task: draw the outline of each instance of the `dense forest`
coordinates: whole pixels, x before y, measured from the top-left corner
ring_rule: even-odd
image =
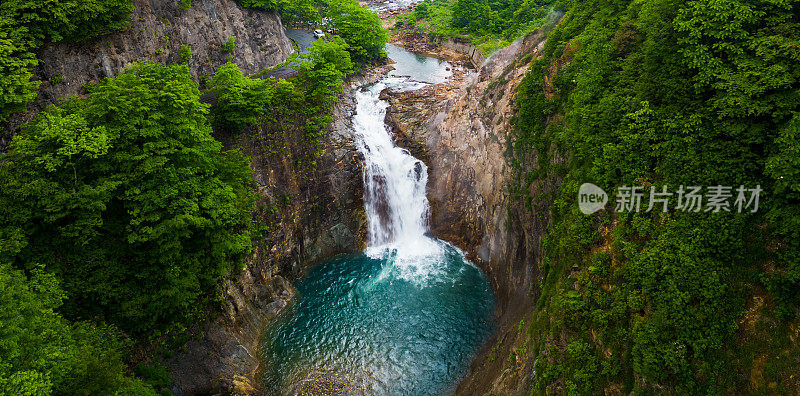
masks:
[[[517,196],[533,210],[549,206],[554,216],[546,239],[540,296],[527,327],[536,361],[535,393],[674,393],[682,394],[757,393],[798,393],[796,373],[800,351],[796,342],[800,302],[800,176],[797,170],[800,151],[800,1],[688,1],[576,1],[549,37],[541,57],[533,60],[516,96],[515,141],[510,151],[518,173]],[[586,217],[575,203],[581,183],[593,182],[613,196],[621,186],[642,186],[647,191],[667,185],[672,192],[667,209],[605,211]],[[729,195],[732,203],[740,186],[761,189],[760,205],[740,211],[734,206],[715,211],[706,200],[698,212],[680,210],[678,186],[732,186]],[[528,186],[535,180],[561,183],[557,193],[531,197]],[[530,152],[536,153],[537,163],[525,162]]]
[[[69,98],[39,114],[16,135],[0,161],[0,312],[0,394],[17,395],[77,394],[149,395],[158,391],[169,392],[166,368],[155,360],[153,364],[130,367],[132,347],[161,344],[165,354],[184,343],[187,326],[213,311],[220,283],[240,270],[265,226],[256,215],[256,195],[248,159],[236,151],[226,151],[212,136],[213,128],[230,133],[265,134],[272,130],[298,129],[312,147],[318,147],[344,79],[366,63],[382,57],[386,37],[376,16],[361,9],[355,1],[335,0],[325,10],[344,38],[334,36],[317,42],[294,63],[300,74],[290,79],[244,77],[235,63],[224,64],[208,81],[196,82],[185,64],[162,65],[142,60],[118,76],[87,87],[85,98]],[[39,81],[31,80],[31,67],[38,62],[33,52],[44,43],[77,41],[124,29],[133,6],[129,0],[92,2],[68,1],[46,2],[6,1],[0,4],[0,121],[21,110],[35,97]],[[213,108],[200,100],[205,93],[216,98]],[[313,167],[316,153],[310,150],[307,163]]]

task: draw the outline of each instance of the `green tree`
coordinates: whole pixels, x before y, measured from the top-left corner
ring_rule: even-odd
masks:
[[[222,66],[215,74],[211,83],[212,91],[216,96],[217,102],[212,111],[212,117],[216,126],[231,128],[238,131],[265,122],[271,126],[266,129],[283,131],[302,126],[306,131],[306,135],[320,145],[319,139],[324,128],[331,121],[330,112],[332,103],[337,100],[337,95],[342,92],[343,79],[354,70],[347,44],[340,36],[318,40],[303,54],[299,57],[300,61],[294,67],[301,74],[291,80],[262,79],[245,77],[236,64],[230,63]]]
[[[0,238],[9,248],[0,250],[1,257],[19,268],[29,268],[32,262],[45,262],[47,270],[59,274],[68,297],[63,310],[71,319],[100,316],[126,330],[147,333],[187,319],[198,303],[211,296],[222,277],[241,267],[243,258],[251,251],[251,213],[254,203],[251,174],[245,158],[236,152],[223,152],[221,144],[213,139],[207,120],[207,107],[200,103],[198,88],[185,65],[163,66],[145,62],[131,67],[115,79],[108,79],[92,90],[89,99],[70,101],[59,107],[52,107],[35,119],[12,141],[11,150],[1,165]]]
[[[25,110],[27,103],[35,99],[39,81],[30,81],[31,75],[29,69],[38,63],[33,52],[45,42],[78,41],[125,28],[134,4],[129,0],[98,0],[92,1],[70,0],[6,0],[0,3],[0,123],[4,122],[10,114]]]
[[[217,103],[212,110],[212,116],[215,126],[228,127],[237,131],[257,124],[260,117],[270,110],[272,104],[282,105],[274,101],[275,91],[274,87],[275,79],[263,80],[244,76],[236,64],[229,62],[219,68],[215,73],[211,83],[211,91],[216,95]]]
[[[413,11],[415,20],[418,20],[427,18],[431,16],[430,6],[431,0],[424,0],[416,4]]]
[[[340,36],[316,41],[306,54],[300,56],[307,61],[298,66],[298,70],[303,71],[298,83],[304,88],[304,103],[313,104],[304,109],[307,119],[305,124],[306,134],[316,146],[321,146],[324,127],[332,121],[330,114],[332,104],[337,100],[337,95],[342,92],[344,78],[353,71],[354,66],[350,59],[350,55],[347,50],[349,46]]]
[[[283,21],[290,24],[295,23],[304,24],[310,26],[318,25],[321,21],[318,5],[318,1],[313,0],[237,0],[238,3],[245,7],[259,9],[267,11],[275,11],[279,13]]]
[[[315,0],[296,0],[288,3],[289,7],[287,7],[282,11],[281,15],[288,23],[299,24],[303,24],[309,26],[315,26],[321,23],[320,12]]]
[[[7,264],[0,264],[0,304],[3,314],[0,318],[0,393],[9,395],[14,394],[47,395],[52,393],[53,383],[63,380],[65,375],[64,371],[70,360],[70,348],[68,340],[69,327],[53,310],[59,306],[63,295],[54,276],[45,274],[39,269],[32,271],[33,275],[29,281],[21,271],[13,269]]]
[[[15,27],[26,32],[30,36],[25,43],[33,47],[37,47],[45,42],[77,41],[122,29],[127,25],[134,4],[129,0],[101,0],[91,1],[69,0],[8,0],[0,3],[0,26]]]
[[[138,395],[155,395],[152,389],[133,378],[127,378],[123,375],[125,367],[122,360],[125,347],[111,328],[82,322],[71,325],[56,313],[65,295],[61,290],[54,276],[44,273],[41,268],[32,269],[30,278],[7,264],[0,264],[0,329],[0,395],[45,395],[56,394],[85,395],[108,394],[138,389]]]
[[[4,122],[9,115],[18,112],[25,110],[27,103],[35,99],[40,82],[31,80],[30,68],[38,63],[34,55],[26,50],[15,45],[13,38],[8,36],[8,32],[0,31],[0,77],[0,123]]]
[[[384,47],[388,39],[388,35],[382,26],[380,18],[373,12],[363,8],[354,0],[333,0],[330,4],[330,10],[328,14],[332,21],[333,26],[347,42],[352,60],[359,62],[364,62],[385,57]]]
[[[487,0],[456,0],[453,4],[453,14],[452,25],[457,28],[478,33],[491,31],[490,26],[493,22],[490,18],[491,11]]]
[[[306,96],[309,102],[321,107],[317,111],[327,112],[329,104],[336,100],[336,95],[342,92],[342,84],[345,77],[354,71],[354,65],[347,50],[349,46],[341,37],[335,37],[318,40],[306,52],[299,57],[304,60],[296,69],[304,73],[301,79],[306,85]]]

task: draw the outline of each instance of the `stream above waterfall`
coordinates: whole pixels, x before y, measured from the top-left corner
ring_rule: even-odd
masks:
[[[443,395],[452,393],[460,379],[466,374],[472,357],[493,331],[494,295],[483,272],[466,259],[463,252],[446,242],[428,236],[429,207],[426,195],[427,166],[404,149],[397,147],[384,121],[388,103],[379,97],[383,89],[410,90],[445,81],[453,68],[447,62],[409,52],[400,47],[389,45],[387,50],[396,67],[379,82],[362,88],[356,95],[357,107],[352,120],[357,148],[363,156],[364,204],[367,217],[367,247],[363,253],[339,256],[315,266],[297,285],[297,300],[267,329],[262,351],[263,369],[262,382],[268,394]]]

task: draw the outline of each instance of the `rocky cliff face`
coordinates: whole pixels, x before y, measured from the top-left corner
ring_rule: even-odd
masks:
[[[38,51],[40,63],[33,72],[34,78],[43,81],[36,100],[28,108],[28,113],[15,116],[10,123],[10,133],[49,105],[69,96],[83,94],[85,84],[118,75],[129,65],[141,59],[147,59],[159,63],[187,63],[195,78],[210,75],[230,57],[247,75],[283,62],[293,51],[292,43],[285,35],[281,20],[276,13],[244,9],[232,0],[193,0],[189,9],[181,9],[177,0],[133,0],[135,8],[127,28],[123,31],[79,43],[47,44]],[[184,62],[179,52],[181,45],[190,45],[192,58]],[[234,37],[236,45],[232,52],[224,52],[223,45],[230,37]]]
[[[527,63],[542,48],[544,33],[529,36],[494,54],[474,72],[445,86],[433,86],[421,91],[390,95],[391,101],[387,120],[394,128],[400,142],[429,164],[429,194],[433,215],[433,234],[460,246],[486,272],[498,297],[498,330],[473,362],[470,374],[460,385],[457,394],[528,394],[533,373],[533,360],[518,352],[517,347],[528,337],[518,332],[519,322],[532,308],[537,292],[539,262],[542,256],[541,243],[549,217],[547,207],[527,208],[525,203],[512,197],[508,188],[521,171],[512,169],[506,154],[511,132],[510,120],[513,115],[513,96],[527,69]],[[531,195],[556,186],[535,185]],[[537,164],[533,157],[526,163]]]
[[[361,85],[375,81],[386,71],[385,67],[370,70],[349,80],[332,114],[335,121],[328,127],[322,156],[312,166],[306,153],[313,152],[303,136],[287,134],[265,138],[250,130],[234,135],[221,131],[218,137],[229,148],[238,148],[251,158],[251,166],[261,194],[259,217],[269,225],[269,231],[243,272],[225,284],[221,306],[222,314],[195,327],[195,336],[170,363],[174,394],[257,394],[260,388],[257,377],[260,361],[259,350],[265,326],[290,303],[294,295],[293,284],[310,265],[339,253],[356,252],[363,249],[366,218],[364,213],[362,176],[350,120],[355,107],[354,93]]]

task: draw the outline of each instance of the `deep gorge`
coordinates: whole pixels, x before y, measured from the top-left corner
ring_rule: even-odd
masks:
[[[555,1],[508,3],[475,0],[396,2],[237,0],[100,0],[83,3],[9,0],[0,4],[0,269],[0,394],[277,395],[794,394],[800,389],[800,246],[797,160],[800,2]],[[731,204],[740,185],[763,193],[758,210],[683,210],[683,193],[670,197],[663,210],[625,211],[619,186],[639,186],[651,200],[657,186],[731,186]],[[575,199],[588,181],[609,195],[604,210],[586,215]]]

